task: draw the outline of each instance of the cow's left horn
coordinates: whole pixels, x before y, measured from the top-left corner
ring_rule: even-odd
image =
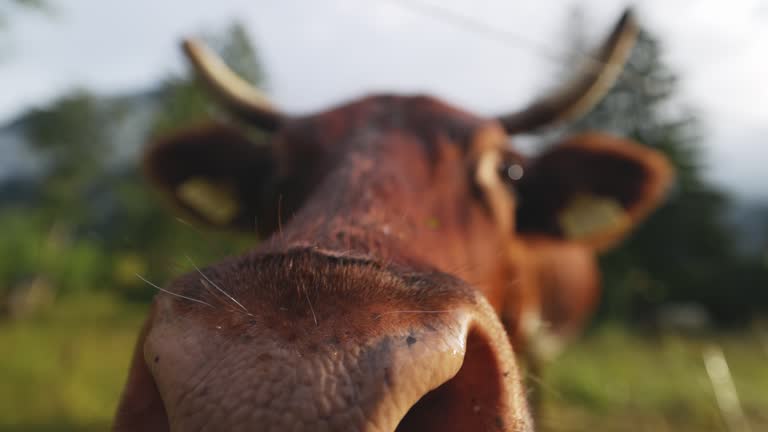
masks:
[[[498,118],[509,134],[534,130],[541,127],[576,118],[586,113],[596,105],[610,89],[622,70],[637,37],[638,27],[635,17],[631,9],[627,9],[610,34],[594,56],[587,57],[581,72],[571,80],[567,82],[558,90],[532,103],[523,110],[510,114],[501,116]]]
[[[196,71],[203,80],[223,102],[235,113],[244,119],[255,124],[260,127],[269,130],[275,130],[280,124],[284,117],[270,103],[263,93],[247,82],[233,71],[215,54],[202,43],[193,39],[186,39],[183,43],[184,52]]]

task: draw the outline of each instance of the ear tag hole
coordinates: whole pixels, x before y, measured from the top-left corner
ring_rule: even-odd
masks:
[[[237,215],[239,211],[239,207],[237,202],[235,193],[230,185],[224,182],[213,182],[203,177],[191,177],[178,186],[176,190],[176,194],[179,199],[188,206],[196,211],[211,222],[217,225],[225,225],[231,223]]]
[[[629,216],[617,200],[607,197],[601,197],[589,194],[577,194],[559,214],[558,219],[561,229],[566,237],[573,240],[579,240],[592,237],[605,235],[625,229],[630,223]]]

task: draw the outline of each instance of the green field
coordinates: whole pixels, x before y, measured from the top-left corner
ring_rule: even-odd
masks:
[[[683,338],[678,336],[651,337],[603,327],[572,347],[548,369],[545,378],[545,402],[541,431],[727,431],[702,361],[702,350],[707,344],[716,343],[722,348],[729,363],[743,408],[753,432],[768,430],[768,347],[761,342],[755,333],[748,332]],[[0,343],[4,353],[0,361],[0,431],[99,431],[107,429],[124,379],[130,354],[146,307],[122,304],[105,296],[62,301],[52,309],[37,316],[20,321],[0,323]]]
[[[48,312],[27,320],[0,324],[0,343],[5,354],[0,359],[0,431],[107,431],[126,374],[128,363],[145,308],[125,305],[114,301],[107,297],[95,297],[85,301],[74,299],[58,304]]]
[[[715,345],[721,348],[728,363],[742,408],[752,431],[768,431],[768,346],[753,332],[702,335],[685,338],[669,334],[659,337],[642,336],[604,327],[570,348],[548,371],[546,377],[546,404],[542,424],[544,431],[728,431],[718,407],[712,384],[704,366],[703,353],[706,348]]]

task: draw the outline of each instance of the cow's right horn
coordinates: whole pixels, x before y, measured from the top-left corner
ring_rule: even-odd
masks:
[[[229,109],[242,118],[262,128],[269,130],[275,130],[285,117],[273,107],[263,93],[235,73],[214,53],[201,42],[193,39],[186,39],[183,43],[184,52],[198,74]]]

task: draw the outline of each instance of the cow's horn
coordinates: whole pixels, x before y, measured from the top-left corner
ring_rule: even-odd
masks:
[[[580,73],[554,92],[532,103],[523,110],[511,114],[500,116],[498,119],[504,126],[508,133],[531,131],[543,126],[577,118],[592,109],[610,89],[622,70],[637,37],[638,27],[635,17],[631,9],[627,9],[609,36],[594,56],[587,57]]]
[[[183,43],[184,52],[198,74],[228,108],[244,119],[264,129],[273,130],[277,128],[283,119],[283,115],[273,107],[263,93],[235,73],[214,53],[202,43],[193,39],[186,39]]]

